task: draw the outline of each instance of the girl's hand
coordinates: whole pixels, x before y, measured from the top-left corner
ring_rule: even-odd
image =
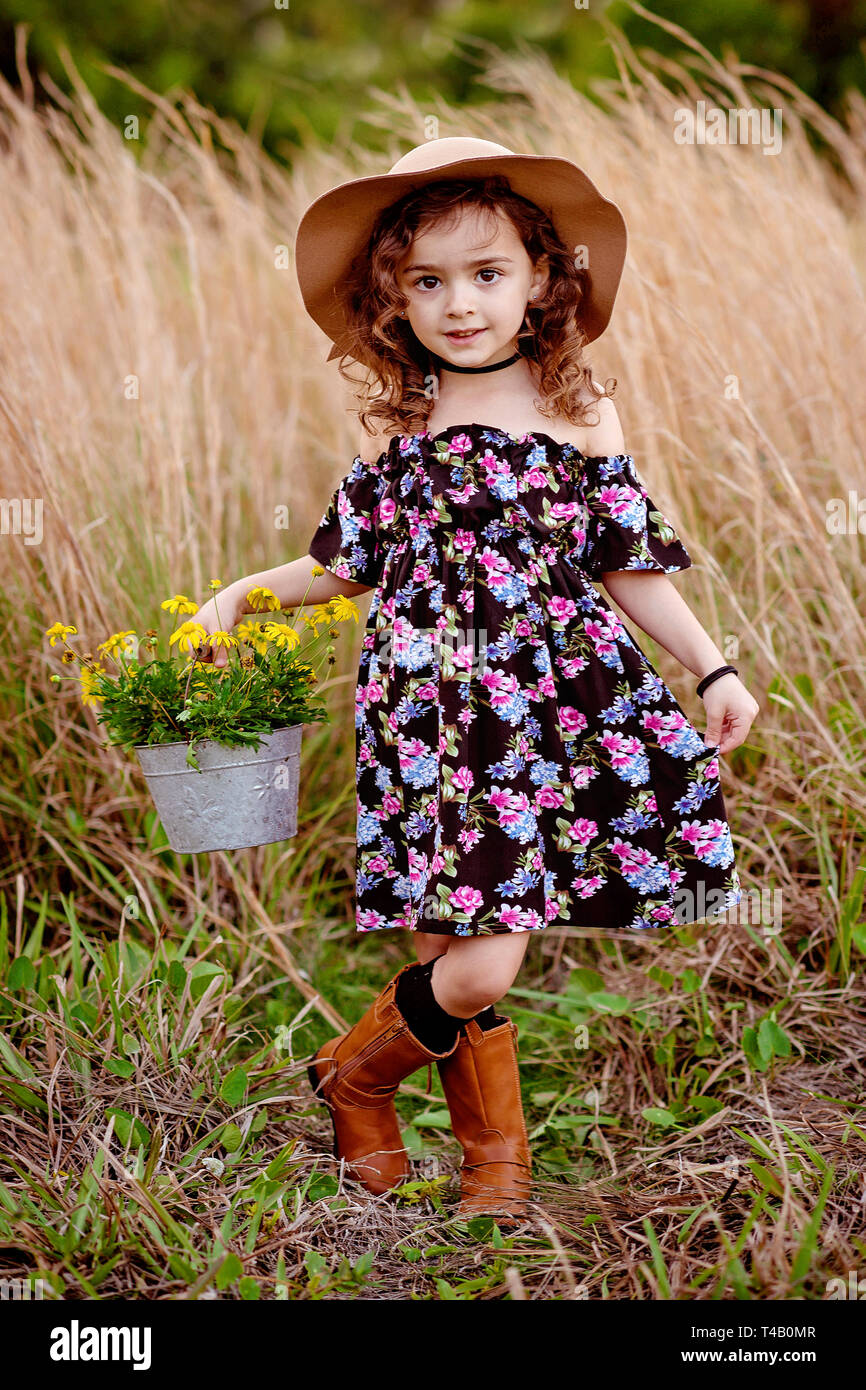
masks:
[[[705,733],[705,741],[708,745],[719,742],[719,754],[725,754],[743,743],[759,710],[759,705],[734,673],[729,672],[714,681],[706,690],[702,697],[707,711],[707,727]]]
[[[193,621],[201,623],[209,635],[219,631],[230,632],[242,616],[237,598],[230,586],[204,604],[194,616]],[[205,642],[194,651],[197,659],[212,663],[218,669],[226,667],[229,657],[229,650],[222,645],[215,649],[209,644]]]

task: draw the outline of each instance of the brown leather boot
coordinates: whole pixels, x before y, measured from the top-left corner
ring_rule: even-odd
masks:
[[[516,1050],[517,1025],[505,1016],[491,1030],[483,1030],[474,1019],[469,1020],[455,1050],[437,1064],[451,1117],[453,1131],[463,1148],[460,1202],[457,1211],[458,1218],[490,1213],[515,1223],[525,1217],[531,1192],[531,1156],[522,1105]]]
[[[325,1042],[306,1069],[314,1094],[328,1105],[332,1119],[335,1157],[346,1159],[350,1175],[377,1195],[412,1177],[407,1153],[403,1143],[393,1099],[400,1081],[421,1067],[449,1056],[450,1052],[440,1054],[429,1050],[412,1034],[395,1001],[396,981],[414,962],[406,965],[392,978],[358,1023],[347,1033]]]

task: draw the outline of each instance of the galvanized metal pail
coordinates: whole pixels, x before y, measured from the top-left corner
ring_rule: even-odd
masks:
[[[258,749],[226,746],[210,739],[196,743],[196,756],[201,772],[187,765],[188,741],[180,741],[138,746],[135,750],[172,850],[190,853],[254,847],[290,838],[297,833],[300,750],[303,726],[299,724],[264,735]]]

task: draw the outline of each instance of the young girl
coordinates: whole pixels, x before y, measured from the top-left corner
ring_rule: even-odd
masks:
[[[295,256],[305,306],[334,342],[329,358],[348,356],[370,371],[358,455],[335,491],[303,559],[238,581],[219,598],[235,622],[246,611],[242,597],[254,584],[271,587],[285,607],[297,606],[312,575],[307,604],[373,589],[356,698],[357,931],[402,928],[414,932],[418,961],[402,967],[351,1031],[326,1043],[309,1063],[310,1084],[331,1109],[335,1153],[370,1191],[384,1193],[411,1175],[393,1101],[401,1079],[436,1060],[463,1159],[459,1216],[487,1212],[513,1223],[526,1215],[532,1171],[516,1059],[516,1026],[494,1008],[515,982],[530,936],[551,924],[650,929],[696,920],[736,904],[741,893],[719,779],[719,756],[743,743],[759,707],[666,576],[692,565],[686,549],[641,483],[611,399],[593,381],[582,351],[609,321],[627,247],[623,216],[570,160],[518,155],[487,140],[449,137],[414,148],[385,175],[349,181],[314,201],[300,222]],[[592,581],[599,579],[624,612],[696,675],[708,710],[706,742]],[[198,617],[211,633],[217,617],[207,604]]]

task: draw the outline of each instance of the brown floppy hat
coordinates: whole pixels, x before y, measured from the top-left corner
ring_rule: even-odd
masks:
[[[295,243],[295,265],[305,309],[333,342],[327,361],[343,355],[350,338],[335,287],[345,279],[354,257],[366,247],[378,213],[408,192],[444,178],[506,175],[513,191],[537,204],[549,216],[564,245],[576,252],[584,247],[592,286],[581,317],[588,341],[598,338],[609,322],[625,259],[627,238],[624,216],[616,204],[603,197],[584,171],[567,159],[551,156],[520,155],[495,142],[473,137],[447,137],[426,142],[406,152],[386,174],[359,178],[338,185],[313,201],[301,217]]]

